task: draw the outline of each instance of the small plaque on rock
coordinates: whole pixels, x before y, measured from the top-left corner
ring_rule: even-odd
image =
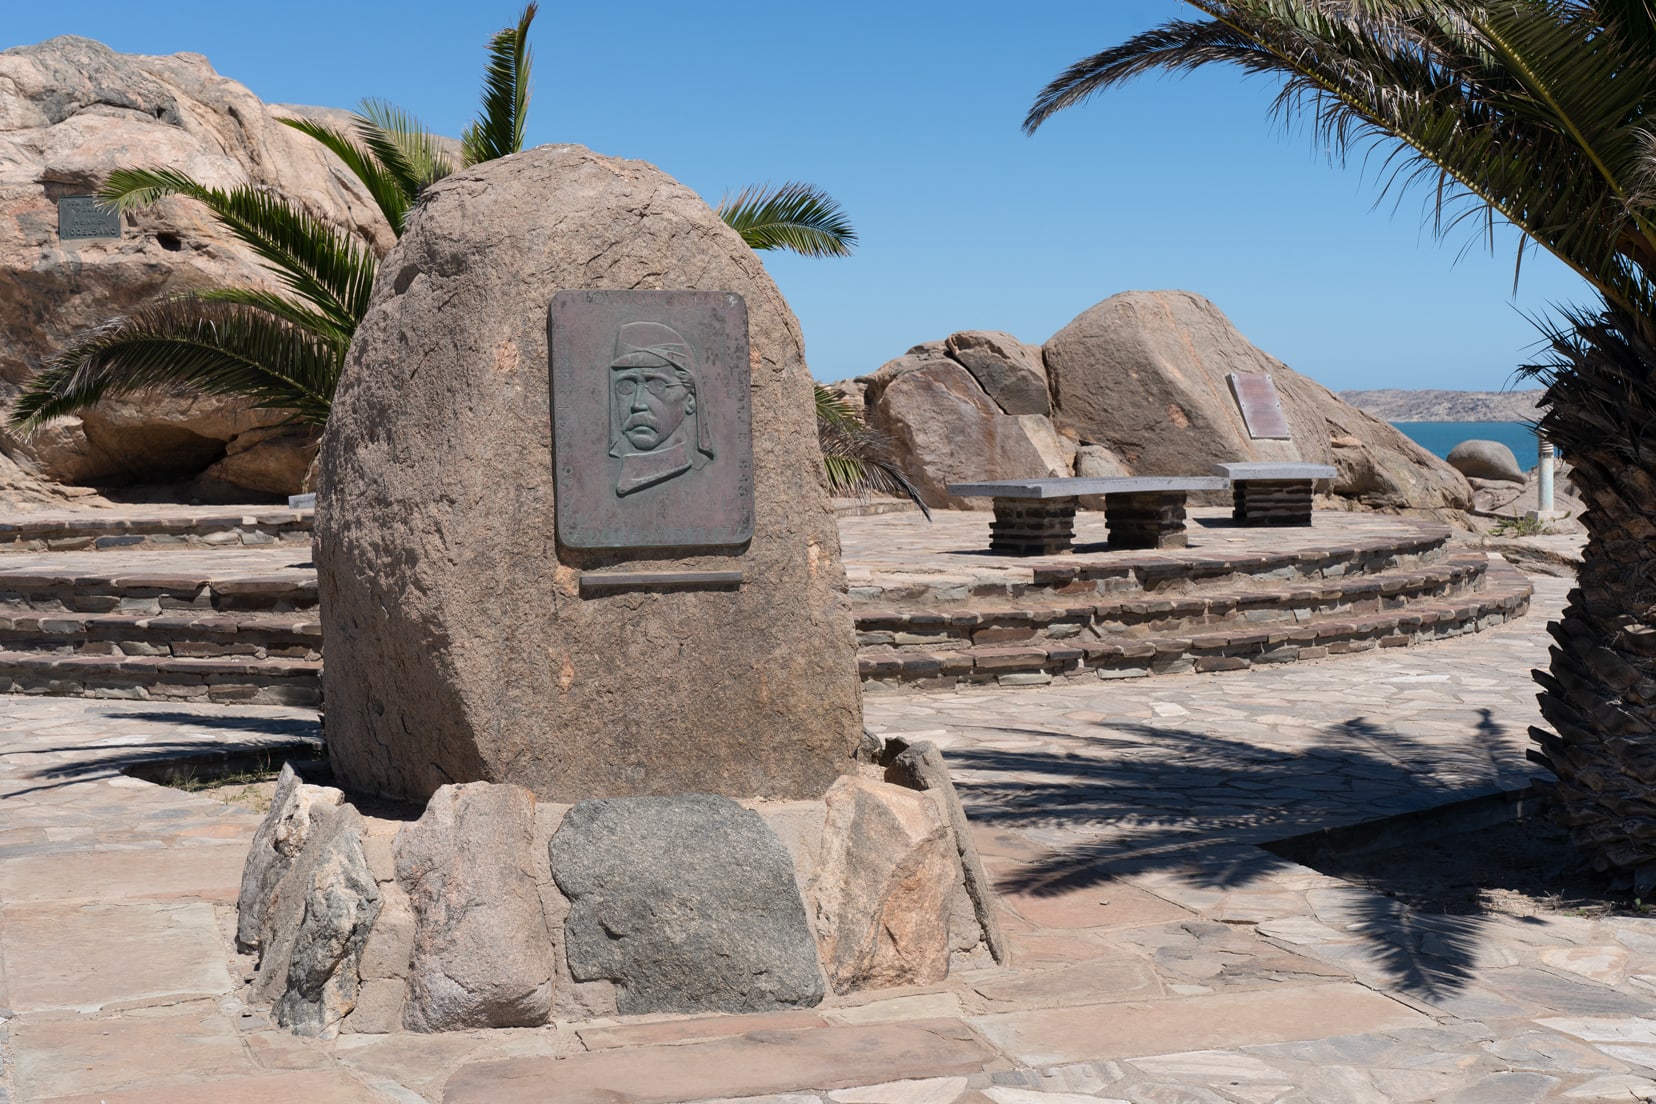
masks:
[[[748,320],[745,300],[734,292],[577,290],[554,294],[548,316],[557,535],[571,548],[729,547],[746,544],[753,533],[753,486],[749,383]]]
[[[117,238],[121,236],[120,214],[117,210],[101,205],[95,196],[89,195],[62,196],[57,202],[58,212],[58,231],[60,239],[84,239]]]
[[[1250,437],[1255,440],[1270,439],[1286,440],[1291,438],[1290,428],[1272,378],[1264,373],[1231,374],[1227,378],[1235,395]]]

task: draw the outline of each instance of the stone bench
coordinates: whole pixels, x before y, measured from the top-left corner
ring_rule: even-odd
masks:
[[[1189,491],[1224,490],[1228,481],[1215,477],[1158,477],[1057,478],[950,484],[947,492],[958,497],[993,497],[995,514],[989,550],[1010,555],[1050,555],[1071,550],[1078,496],[1103,495],[1108,536],[1111,548],[1167,548],[1187,546],[1185,502]]]
[[[1243,526],[1310,526],[1314,480],[1331,479],[1337,474],[1333,466],[1308,463],[1239,462],[1214,464],[1213,472],[1230,480],[1233,493],[1233,519]]]

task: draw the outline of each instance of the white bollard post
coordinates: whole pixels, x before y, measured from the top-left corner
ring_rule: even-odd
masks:
[[[1543,439],[1539,443],[1538,470],[1538,493],[1537,512],[1544,515],[1554,510],[1554,468],[1555,446],[1550,442]]]

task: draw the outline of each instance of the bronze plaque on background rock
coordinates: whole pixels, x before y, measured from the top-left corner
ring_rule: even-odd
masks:
[[[555,293],[548,312],[556,529],[560,541],[571,548],[602,549],[739,546],[749,542],[754,527],[747,306],[741,295],[732,292],[581,290]]]
[[[1269,439],[1287,440],[1291,438],[1290,428],[1272,378],[1264,373],[1227,374],[1250,436],[1254,440]]]
[[[121,216],[115,209],[99,204],[94,195],[73,195],[60,197],[57,202],[58,218],[58,233],[60,239],[121,238]]]

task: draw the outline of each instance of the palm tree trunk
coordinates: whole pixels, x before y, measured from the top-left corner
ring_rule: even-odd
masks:
[[[1553,639],[1550,672],[1535,671],[1542,715],[1555,731],[1532,727],[1530,757],[1556,774],[1557,817],[1596,868],[1644,895],[1656,886],[1656,350],[1631,317],[1613,312],[1600,317],[1573,317],[1574,332],[1552,334],[1554,361],[1536,370],[1548,384],[1540,431],[1563,450],[1585,510],[1581,519],[1589,532],[1582,565],[1561,621],[1548,626]]]

